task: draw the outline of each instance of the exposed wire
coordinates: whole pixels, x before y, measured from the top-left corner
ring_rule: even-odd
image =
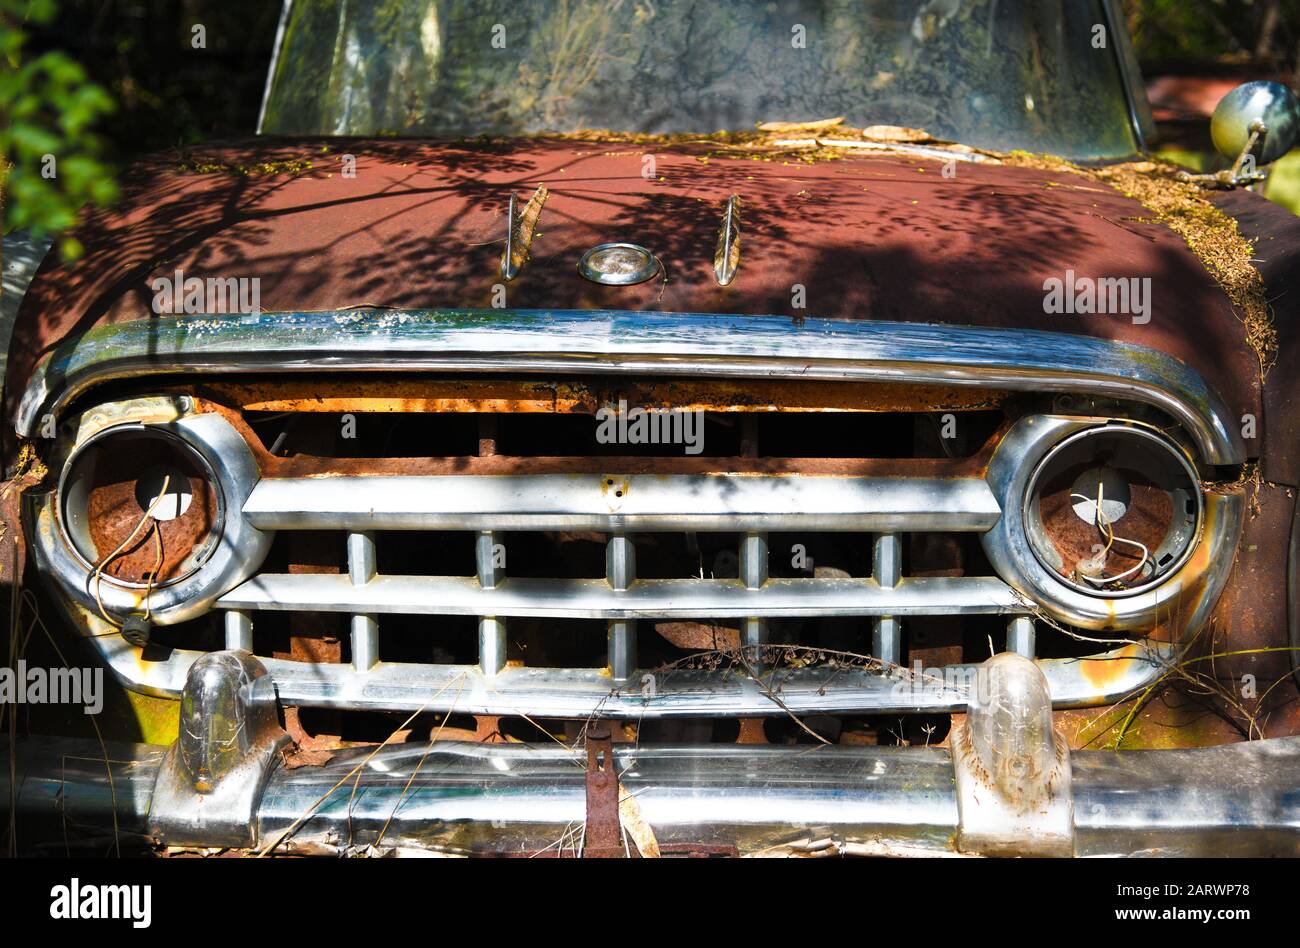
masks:
[[[170,483],[170,475],[165,475],[158,495],[152,502],[135,527],[116,549],[100,560],[95,567],[92,579],[93,591],[100,614],[107,623],[119,629],[124,625],[110,617],[104,606],[100,590],[101,580],[104,569],[132,543],[141,529],[152,517],[154,512],[165,497]],[[149,578],[145,595],[146,619],[150,614],[149,600],[156,575],[162,564],[162,549],[160,527],[155,519],[154,524],[158,531],[157,541],[158,559],[154,569]]]
[[[1125,538],[1115,533],[1111,521],[1103,511],[1104,485],[1099,478],[1097,498],[1094,499],[1078,493],[1071,493],[1071,499],[1081,500],[1087,503],[1095,503],[1095,524],[1106,541],[1105,547],[1101,550],[1089,561],[1080,561],[1094,563],[1099,571],[1103,570],[1106,559],[1115,542],[1140,549],[1142,554],[1136,565],[1127,570],[1111,577],[1099,576],[1094,577],[1080,571],[1078,575],[1083,579],[1097,586],[1105,584],[1123,581],[1143,568],[1151,557],[1148,547],[1138,541]]]

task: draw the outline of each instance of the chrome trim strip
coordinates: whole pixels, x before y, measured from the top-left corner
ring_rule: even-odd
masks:
[[[1120,0],[1102,0],[1103,14],[1120,76],[1123,84],[1130,126],[1133,130],[1138,152],[1145,153],[1155,142],[1157,130],[1151,111],[1139,65],[1128,31]]]
[[[3,272],[0,276],[0,370],[0,388],[4,382],[12,333],[19,309],[29,286],[55,241],[55,235],[49,234],[38,240],[32,238],[30,232],[24,230],[3,236]]]
[[[740,672],[639,669],[631,674],[625,690],[619,690],[606,669],[549,669],[508,667],[489,680],[474,666],[424,666],[384,663],[361,675],[349,667],[264,659],[283,703],[349,709],[426,710],[492,714],[587,718],[594,715],[627,719],[654,717],[728,717],[777,714],[868,713],[873,711],[950,713],[966,710],[969,689],[959,683],[974,680],[975,665],[947,666],[944,681],[916,680],[906,671],[893,676],[860,669],[823,667],[774,670],[760,682]],[[1134,658],[1126,651],[1111,658],[1039,660],[1057,708],[1110,704],[1153,681],[1172,656],[1172,650],[1153,644],[1152,659]],[[642,678],[653,675],[655,697],[645,697]],[[1104,685],[1092,680],[1093,675],[1105,677]]]
[[[273,44],[272,57],[269,66],[256,126],[256,134],[263,135],[263,125],[277,66],[283,46],[286,29],[292,6],[293,0],[284,0]]]
[[[1188,366],[1160,351],[1106,340],[1055,332],[809,318],[796,328],[788,317],[589,311],[488,310],[354,311],[142,319],[95,329],[60,346],[36,369],[14,420],[20,434],[31,437],[42,414],[61,411],[71,400],[103,382],[168,373],[318,373],[322,371],[479,371],[562,372],[865,380],[1103,396],[1151,405],[1171,415],[1194,439],[1206,464],[1241,464],[1246,452],[1227,407]]]
[[[740,196],[733,193],[725,202],[723,218],[720,228],[714,259],[715,279],[720,286],[728,286],[734,280],[740,261],[740,227],[739,214]]]
[[[730,670],[637,669],[623,687],[614,682],[608,670],[506,666],[494,675],[484,675],[478,666],[428,665],[381,662],[362,672],[349,665],[258,658],[274,679],[281,704],[349,710],[394,710],[587,718],[593,715],[636,720],[660,716],[725,717],[794,713],[951,712],[965,710],[977,665],[949,665],[940,679],[896,668],[884,673],[857,667],[823,665],[767,671],[761,681],[750,678],[739,665]],[[1176,649],[1162,642],[1126,646],[1085,658],[1036,660],[1048,680],[1055,708],[1109,705],[1150,684],[1172,662]],[[119,681],[131,690],[160,697],[179,697],[191,665],[208,652],[174,649],[159,661],[148,660],[91,612],[66,602],[76,623]],[[652,696],[645,689],[645,675],[655,683]]]
[[[514,265],[513,258],[515,254],[514,241],[516,230],[516,195],[512,192],[508,195],[507,210],[507,231],[503,253],[499,268],[501,278],[508,282],[514,279],[518,274],[519,268]]]
[[[1002,512],[987,482],[981,478],[908,478],[799,475],[610,475],[363,476],[311,478],[264,478],[253,490],[243,508],[244,516],[259,529],[360,530],[462,530],[731,531],[742,525],[748,530],[873,531],[877,530],[982,531],[994,526]]]
[[[999,579],[985,577],[904,579],[892,588],[881,587],[874,579],[770,579],[758,589],[747,589],[741,580],[691,579],[637,579],[626,589],[615,589],[605,579],[506,578],[492,588],[483,588],[476,577],[379,576],[364,585],[354,585],[346,575],[310,574],[260,574],[224,595],[216,603],[219,607],[240,610],[349,612],[353,613],[547,617],[585,619],[802,617],[890,615],[899,616],[999,614],[1031,614],[1035,608]]]
[[[1288,621],[1288,637],[1292,674],[1298,686],[1300,686],[1300,500],[1295,501],[1288,551],[1288,574],[1286,586]]]

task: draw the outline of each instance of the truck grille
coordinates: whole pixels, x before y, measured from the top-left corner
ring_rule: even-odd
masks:
[[[537,473],[416,475],[362,473],[376,464],[336,461],[328,473],[265,477],[242,506],[247,522],[284,540],[347,553],[337,572],[265,570],[221,597],[227,645],[267,655],[283,701],[311,706],[379,710],[450,710],[478,714],[566,717],[755,716],[781,713],[943,712],[966,706],[971,671],[992,644],[1036,656],[1035,605],[997,577],[956,569],[953,575],[906,575],[903,566],[913,542],[975,538],[996,523],[1002,510],[981,470],[981,457],[887,461],[892,475],[791,473],[789,469],[826,467],[818,458],[774,465],[764,458],[511,458]],[[280,615],[340,630],[339,662],[294,661],[253,633]],[[952,618],[982,621],[971,661],[908,669],[909,646]],[[1043,660],[1059,705],[1093,704],[1107,691],[1088,680],[1071,656]],[[791,557],[829,538],[848,555],[829,568],[790,569]],[[558,538],[604,547],[598,563],[572,564],[558,554],[538,555]],[[523,624],[546,640],[552,659],[539,665],[514,635]],[[660,556],[665,546],[709,551],[702,559]],[[691,648],[664,648],[663,630],[682,632]],[[567,635],[576,644],[566,653],[553,642]],[[409,661],[412,654],[447,660]],[[836,634],[808,635],[813,626]]]
[[[130,505],[148,490],[93,465],[58,488],[24,493],[35,563],[109,668],[134,691],[175,698],[201,654],[225,646],[249,648],[264,661],[285,706],[575,718],[777,717],[788,712],[875,716],[964,709],[972,667],[1005,648],[1037,657],[1057,707],[1108,704],[1152,683],[1188,633],[1206,625],[1239,537],[1244,504],[1233,491],[1206,490],[1203,505],[1183,511],[1188,531],[1155,586],[1114,591],[1075,588],[1051,573],[1061,549],[1028,549],[1027,479],[1052,446],[1087,429],[1139,427],[1172,458],[1186,454],[1209,468],[1240,465],[1246,454],[1226,406],[1186,366],[1156,351],[1063,333],[807,318],[793,332],[788,317],[626,312],[385,310],[137,320],[95,330],[37,368],[16,412],[16,431],[33,439],[47,416],[67,424],[69,457],[106,458],[148,429],[199,466],[185,475],[218,483],[211,533],[191,529],[162,583],[116,583],[153,562],[118,563],[109,583],[92,581],[98,546],[146,513]],[[704,411],[708,454],[593,444],[593,414],[622,401],[647,410]],[[126,641],[104,610],[122,617],[148,610],[154,619],[148,648]],[[121,499],[123,518],[87,532],[87,496]],[[355,441],[339,431],[340,418],[358,422]],[[935,434],[955,416],[959,438]],[[183,522],[160,532],[175,547]]]

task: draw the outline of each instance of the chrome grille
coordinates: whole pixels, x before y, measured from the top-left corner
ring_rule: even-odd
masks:
[[[966,702],[958,668],[941,682],[916,682],[898,668],[906,628],[941,615],[1006,615],[1009,646],[1034,656],[1033,604],[996,576],[907,577],[901,571],[904,531],[981,532],[996,524],[1001,510],[985,479],[972,477],[908,478],[795,475],[542,475],[511,476],[355,476],[263,479],[244,504],[244,516],[261,530],[336,531],[349,552],[347,574],[258,574],[221,597],[215,605],[227,611],[227,647],[251,649],[257,613],[269,611],[332,612],[350,614],[352,665],[319,665],[270,659],[282,700],[333,707],[408,708],[452,706],[477,713],[623,716],[772,714],[787,710],[837,712],[953,710]],[[649,619],[728,619],[739,625],[742,656],[727,675],[714,668],[645,669],[637,664],[637,622]],[[516,617],[604,620],[608,634],[605,668],[536,668],[505,665],[507,628]],[[439,616],[477,616],[479,663],[473,666],[380,663],[378,617],[391,614],[428,615],[435,635]],[[737,535],[738,578],[637,579],[636,536],[658,531],[714,531]],[[768,531],[855,532],[872,546],[872,576],[846,578],[773,578],[768,575]],[[498,561],[519,531],[576,530],[599,531],[606,540],[606,576],[586,579],[511,577]],[[383,575],[376,571],[377,531],[461,530],[476,533],[475,560],[461,576]],[[785,618],[862,617],[862,647],[875,661],[851,665],[817,649],[821,667],[774,667],[787,647],[768,642],[768,621]],[[1092,703],[1099,696],[1076,662],[1044,661],[1061,705]],[[779,703],[774,698],[772,676],[779,677]]]
[[[1243,515],[1241,496],[1211,490],[1196,555],[1158,589],[1110,600],[1061,587],[1024,546],[1019,502],[1033,458],[1076,430],[1117,418],[1184,434],[1202,465],[1240,465],[1246,455],[1231,412],[1194,372],[1163,353],[1099,339],[1051,332],[808,318],[793,332],[786,317],[614,312],[384,310],[133,320],[92,330],[39,365],[13,419],[20,435],[34,438],[47,415],[71,424],[79,441],[112,424],[133,423],[165,428],[200,452],[214,469],[229,505],[219,553],[191,578],[154,589],[147,605],[170,647],[144,651],[126,642],[100,611],[128,614],[143,607],[138,591],[104,584],[97,603],[85,566],[68,548],[55,491],[24,493],[33,557],[74,622],[118,678],[139,693],[177,697],[193,662],[219,643],[208,623],[211,608],[224,609],[229,644],[262,647],[271,607],[352,616],[351,664],[264,659],[283,702],[307,706],[585,717],[596,712],[623,717],[961,710],[966,697],[947,688],[904,688],[887,665],[928,628],[984,608],[1006,627],[1006,648],[1060,655],[1059,642],[999,577],[1029,592],[1044,614],[1101,637],[1114,628],[1135,645],[1081,658],[1039,658],[1057,707],[1108,703],[1152,682],[1177,648],[1144,634],[1175,615],[1171,639],[1202,627],[1227,578]],[[351,411],[354,397],[384,404],[408,388],[420,404],[429,379],[471,380],[482,408],[462,409],[458,390],[420,412],[511,412],[493,403],[500,378],[563,379],[533,390],[529,411],[590,413],[613,396],[603,388],[648,379],[647,405],[680,404],[672,390],[695,379],[749,387],[848,386],[849,400],[814,392],[764,395],[756,404],[826,411],[918,411],[909,386],[944,389],[942,402],[922,398],[923,411],[975,411],[996,395],[1027,401],[1020,421],[1002,436],[988,464],[878,465],[850,472],[801,453],[803,468],[749,474],[744,445],[711,468],[683,467],[670,476],[635,475],[624,494],[593,491],[595,477],[553,471],[647,468],[563,452],[521,472],[514,458],[466,457],[474,448],[427,437],[447,455],[410,465],[386,452],[317,458],[318,464],[280,464],[242,421],[212,413],[182,380],[194,374],[246,413],[292,411],[260,396],[262,385],[289,386],[317,412]],[[687,668],[658,677],[649,696],[633,659],[633,633],[642,616],[705,609],[738,622],[746,642],[759,642],[799,609],[859,625],[862,647],[878,656],[873,666],[752,664],[739,672]],[[610,550],[605,577],[538,582],[536,569],[515,576],[467,555],[464,569],[379,571],[378,558],[392,540],[384,531],[455,530],[509,547],[548,524],[599,532]],[[724,533],[735,539],[739,567],[728,582],[636,579],[635,555],[644,533],[687,530]],[[524,667],[504,662],[508,625],[545,621],[561,629],[592,614],[613,633],[606,668]],[[835,531],[876,564],[850,580],[791,581],[768,575],[765,537],[787,529]],[[480,616],[477,664],[404,664],[378,660],[385,609],[414,609],[402,624],[428,620],[430,631]],[[350,546],[348,576],[275,576],[266,563],[276,532],[335,531],[340,555]],[[978,576],[904,576],[899,553],[917,532],[979,534]],[[90,394],[111,384],[136,391],[156,381],[165,391],[94,406]],[[812,477],[885,472],[887,478]],[[709,394],[688,404],[717,404]]]

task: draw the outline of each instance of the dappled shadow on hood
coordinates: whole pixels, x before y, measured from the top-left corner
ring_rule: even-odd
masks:
[[[87,255],[72,267],[47,261],[22,306],[11,359],[10,411],[34,364],[55,347],[66,348],[93,325],[152,317],[153,280],[182,270],[186,276],[258,279],[263,311],[325,310],[364,306],[414,308],[490,307],[498,284],[509,193],[524,201],[540,183],[550,188],[529,261],[504,294],[511,308],[644,310],[790,316],[792,332],[804,316],[1049,329],[1145,344],[1192,364],[1240,412],[1257,410],[1257,365],[1226,299],[1179,236],[1147,221],[1141,205],[1086,177],[962,161],[948,177],[940,161],[901,155],[874,155],[805,162],[797,154],[741,155],[709,143],[662,145],[546,139],[445,142],[403,140],[261,139],[170,152],[141,162],[127,174],[118,206],[90,214],[77,231]],[[1079,276],[1151,279],[1152,317],[1144,326],[1123,315],[1053,315],[1044,313],[1044,281],[1071,270]],[[646,245],[662,260],[662,275],[636,287],[604,287],[581,279],[576,264],[585,249],[610,240]],[[734,284],[720,288],[713,275],[713,256],[725,200],[734,193],[741,197],[741,264]],[[343,176],[345,154],[356,158],[356,177]]]

